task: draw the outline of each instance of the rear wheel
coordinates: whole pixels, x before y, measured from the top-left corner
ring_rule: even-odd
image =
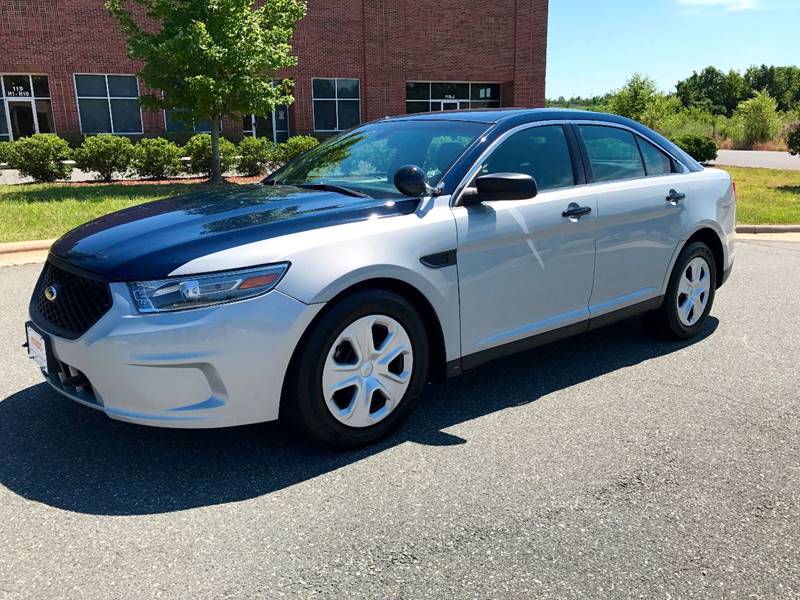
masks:
[[[715,258],[708,246],[701,242],[694,242],[683,249],[678,258],[672,272],[663,304],[659,310],[649,315],[649,320],[657,332],[663,336],[675,339],[689,339],[701,331],[713,305],[717,283]]]
[[[340,447],[353,448],[364,446],[379,440],[401,424],[411,413],[427,378],[428,360],[428,339],[422,321],[412,305],[401,296],[388,291],[370,290],[356,293],[337,303],[315,323],[299,352],[290,376],[294,378],[291,395],[285,399],[286,409],[293,423],[317,439]]]

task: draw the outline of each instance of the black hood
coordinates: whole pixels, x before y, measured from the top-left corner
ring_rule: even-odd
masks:
[[[254,185],[231,185],[143,204],[103,216],[71,231],[58,240],[51,249],[51,255],[64,266],[70,265],[95,274],[108,281],[124,281],[160,279],[189,261],[208,254],[250,243],[291,233],[374,218],[388,217],[412,213],[418,204],[416,199],[395,200],[352,197],[334,192],[310,190],[287,186]]]

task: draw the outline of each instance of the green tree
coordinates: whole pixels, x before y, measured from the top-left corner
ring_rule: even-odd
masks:
[[[289,42],[297,22],[306,14],[305,0],[271,0],[254,9],[252,0],[131,0],[145,9],[146,19],[141,24],[126,7],[126,0],[107,0],[106,7],[117,20],[127,39],[129,55],[144,63],[138,75],[147,86],[161,92],[144,95],[140,100],[145,107],[186,110],[195,120],[209,119],[211,123],[212,153],[211,179],[216,182],[221,180],[220,155],[220,124],[223,117],[249,113],[268,114],[277,106],[293,103],[290,81],[286,80],[278,87],[272,84],[275,73],[297,64]]]
[[[668,96],[663,94],[657,93],[648,100],[642,113],[639,118],[640,122],[649,127],[660,132],[665,133],[669,131],[676,116],[680,112],[682,107],[680,101],[674,96]]]
[[[623,87],[612,94],[608,102],[608,108],[610,112],[636,120],[641,120],[648,107],[656,98],[659,94],[658,88],[653,80],[636,72],[626,83]]]
[[[762,65],[749,68],[745,73],[744,78],[752,90],[765,90],[776,100],[778,109],[782,111],[789,111],[800,99],[800,67],[794,66],[772,66]]]
[[[752,96],[753,89],[742,75],[732,69],[727,74],[714,67],[708,67],[699,72],[695,72],[688,78],[676,84],[677,95],[684,107],[705,110],[717,115],[731,116],[740,102]]]
[[[777,110],[777,101],[765,90],[756,93],[753,98],[740,103],[733,117],[741,123],[743,140],[742,140],[747,147],[751,147],[757,143],[765,143],[777,135],[780,125]]]

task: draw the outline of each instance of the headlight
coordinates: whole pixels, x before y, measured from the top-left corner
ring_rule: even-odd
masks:
[[[173,311],[203,307],[236,301],[254,297],[264,294],[274,288],[288,269],[289,263],[279,264],[240,270],[172,278],[160,280],[128,283],[137,309],[141,313]]]

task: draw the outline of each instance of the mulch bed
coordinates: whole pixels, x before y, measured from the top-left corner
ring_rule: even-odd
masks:
[[[113,184],[118,185],[163,185],[208,184],[211,182],[206,178],[174,178],[172,179],[159,180],[143,179],[134,179],[112,180],[111,182],[99,181],[67,182],[57,182],[59,185],[80,187],[83,186],[96,186]],[[245,184],[258,183],[264,179],[264,176],[247,177],[243,176],[232,176],[223,178],[226,183]]]

